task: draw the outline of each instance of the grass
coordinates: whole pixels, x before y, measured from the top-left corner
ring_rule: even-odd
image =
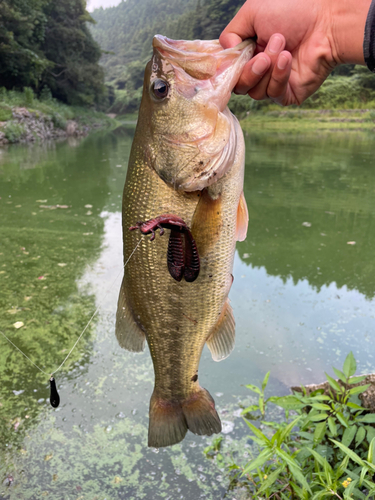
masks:
[[[374,130],[375,126],[375,110],[371,109],[325,109],[321,110],[299,109],[290,109],[280,108],[276,107],[263,111],[254,111],[241,121],[241,125],[244,131],[253,131],[255,129],[278,131],[298,132],[312,130],[325,130],[329,131],[342,130],[348,131],[353,130]]]
[[[137,122],[138,118],[138,113],[125,113],[127,114],[119,115],[117,118],[122,122],[130,123]]]

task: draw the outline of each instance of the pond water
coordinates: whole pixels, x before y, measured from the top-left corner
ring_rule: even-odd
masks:
[[[213,439],[189,434],[182,443],[158,452],[147,448],[148,405],[153,385],[153,370],[148,350],[141,354],[126,353],[118,346],[114,333],[114,320],[122,270],[121,197],[134,128],[130,126],[67,142],[0,148],[0,201],[1,225],[0,254],[0,329],[48,374],[58,368],[98,306],[100,310],[57,377],[61,400],[59,409],[50,408],[48,379],[0,336],[0,499],[104,500],[127,499],[217,499],[224,496],[229,482],[224,472],[202,452]],[[322,382],[325,370],[332,375],[332,365],[340,368],[350,349],[358,361],[358,372],[375,372],[374,300],[375,290],[375,170],[373,166],[374,136],[358,132],[329,134],[294,135],[256,134],[247,136],[245,192],[251,219],[247,239],[237,246],[234,269],[234,282],[230,295],[236,319],[236,347],[228,359],[216,364],[205,347],[200,366],[200,380],[213,396],[224,426],[223,455],[232,453],[238,463],[244,464],[252,452],[239,404],[251,404],[254,400],[245,383],[259,384],[268,370],[272,371],[267,394],[288,394],[291,384]]]

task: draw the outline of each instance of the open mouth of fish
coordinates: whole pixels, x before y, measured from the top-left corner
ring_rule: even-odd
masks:
[[[184,73],[177,71],[176,76],[179,91],[186,97],[190,98],[199,94],[199,101],[206,100],[216,105],[222,112],[226,107],[232,91],[237,82],[244,65],[253,55],[255,45],[252,40],[246,40],[231,49],[223,49],[218,40],[203,41],[199,40],[191,41],[173,40],[161,35],[156,35],[153,40],[153,47],[159,51],[175,68],[180,68]],[[194,82],[187,77],[194,78]]]

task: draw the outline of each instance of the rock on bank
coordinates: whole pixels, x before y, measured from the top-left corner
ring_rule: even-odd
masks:
[[[56,112],[51,116],[38,111],[33,111],[23,107],[16,107],[12,109],[12,119],[5,121],[0,121],[0,146],[8,143],[41,141],[51,139],[64,138],[70,136],[81,136],[86,135],[92,128],[99,128],[104,125],[108,125],[110,119],[104,120],[97,120],[93,119],[91,124],[81,123],[77,120],[66,120]]]

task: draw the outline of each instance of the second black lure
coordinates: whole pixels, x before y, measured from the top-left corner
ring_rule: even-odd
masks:
[[[56,408],[59,406],[60,402],[60,397],[57,390],[56,383],[54,377],[51,376],[50,381],[50,403],[52,407]]]

